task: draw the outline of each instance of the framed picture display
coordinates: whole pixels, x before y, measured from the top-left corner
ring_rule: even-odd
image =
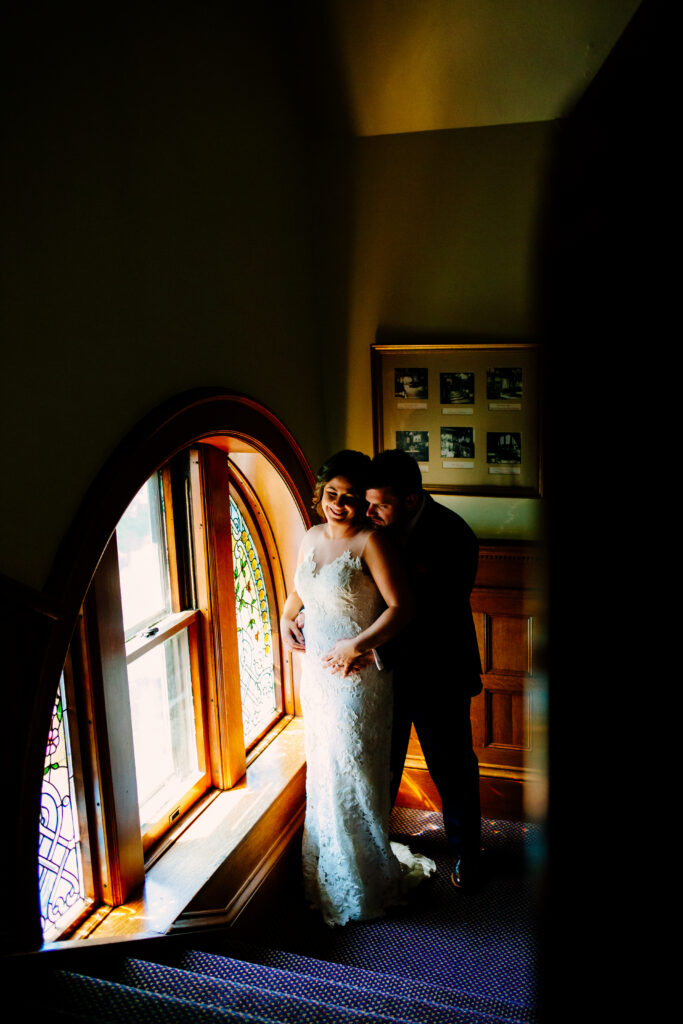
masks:
[[[413,455],[421,467],[425,489],[432,492],[494,496],[538,497],[542,494],[538,346],[533,342],[462,336],[412,339],[382,334],[371,347],[374,447],[376,452],[399,447]]]

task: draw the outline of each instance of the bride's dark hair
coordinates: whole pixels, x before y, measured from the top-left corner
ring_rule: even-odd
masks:
[[[329,457],[317,472],[312,507],[322,517],[320,510],[321,499],[325,484],[336,477],[340,477],[348,480],[360,502],[358,510],[354,518],[356,522],[364,518],[367,507],[365,496],[371,465],[371,459],[362,452],[353,450],[342,450]]]

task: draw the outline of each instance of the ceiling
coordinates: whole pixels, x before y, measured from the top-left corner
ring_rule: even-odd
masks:
[[[638,7],[640,0],[328,0],[328,30],[331,34],[352,134],[365,136],[550,120],[561,116],[592,79]]]

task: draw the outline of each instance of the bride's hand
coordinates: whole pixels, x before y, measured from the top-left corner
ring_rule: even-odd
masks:
[[[280,627],[281,637],[284,644],[290,651],[297,652],[305,652],[305,638],[298,625],[296,620],[288,619],[283,616],[280,621]]]
[[[361,654],[358,650],[353,639],[339,640],[335,645],[322,659],[323,664],[325,668],[331,669],[334,674],[341,674],[344,678],[353,670],[352,666]]]

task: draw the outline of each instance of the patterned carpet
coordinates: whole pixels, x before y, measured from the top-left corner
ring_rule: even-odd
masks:
[[[541,856],[542,832],[538,826],[484,819],[482,841],[486,854],[488,881],[477,893],[457,891],[449,881],[451,866],[439,813],[396,808],[392,816],[392,838],[408,842],[412,849],[432,857],[437,862],[437,875],[417,890],[410,906],[395,911],[384,919],[366,923],[351,923],[342,928],[328,928],[305,904],[302,892],[292,892],[273,910],[268,931],[260,940],[272,950],[278,950],[451,989],[518,1007],[529,1020],[533,1019],[535,1003],[537,885],[536,868]],[[278,967],[277,954],[273,952],[267,963]]]
[[[175,940],[93,950],[99,955],[78,958],[67,967],[45,957],[36,962],[19,962],[5,994],[22,1006],[22,1019],[46,1019],[94,1024],[217,1024],[222,1021],[249,1024],[472,1024],[538,1024],[534,980],[536,954],[534,920],[538,889],[534,882],[542,838],[539,828],[485,820],[483,832],[489,867],[489,881],[477,892],[461,893],[449,883],[450,865],[440,814],[399,810],[392,817],[392,835],[437,861],[437,874],[416,891],[410,904],[377,921],[330,929],[305,905],[302,892],[290,887],[269,910],[269,929],[260,928],[255,942],[231,929],[192,934],[191,945]]]

